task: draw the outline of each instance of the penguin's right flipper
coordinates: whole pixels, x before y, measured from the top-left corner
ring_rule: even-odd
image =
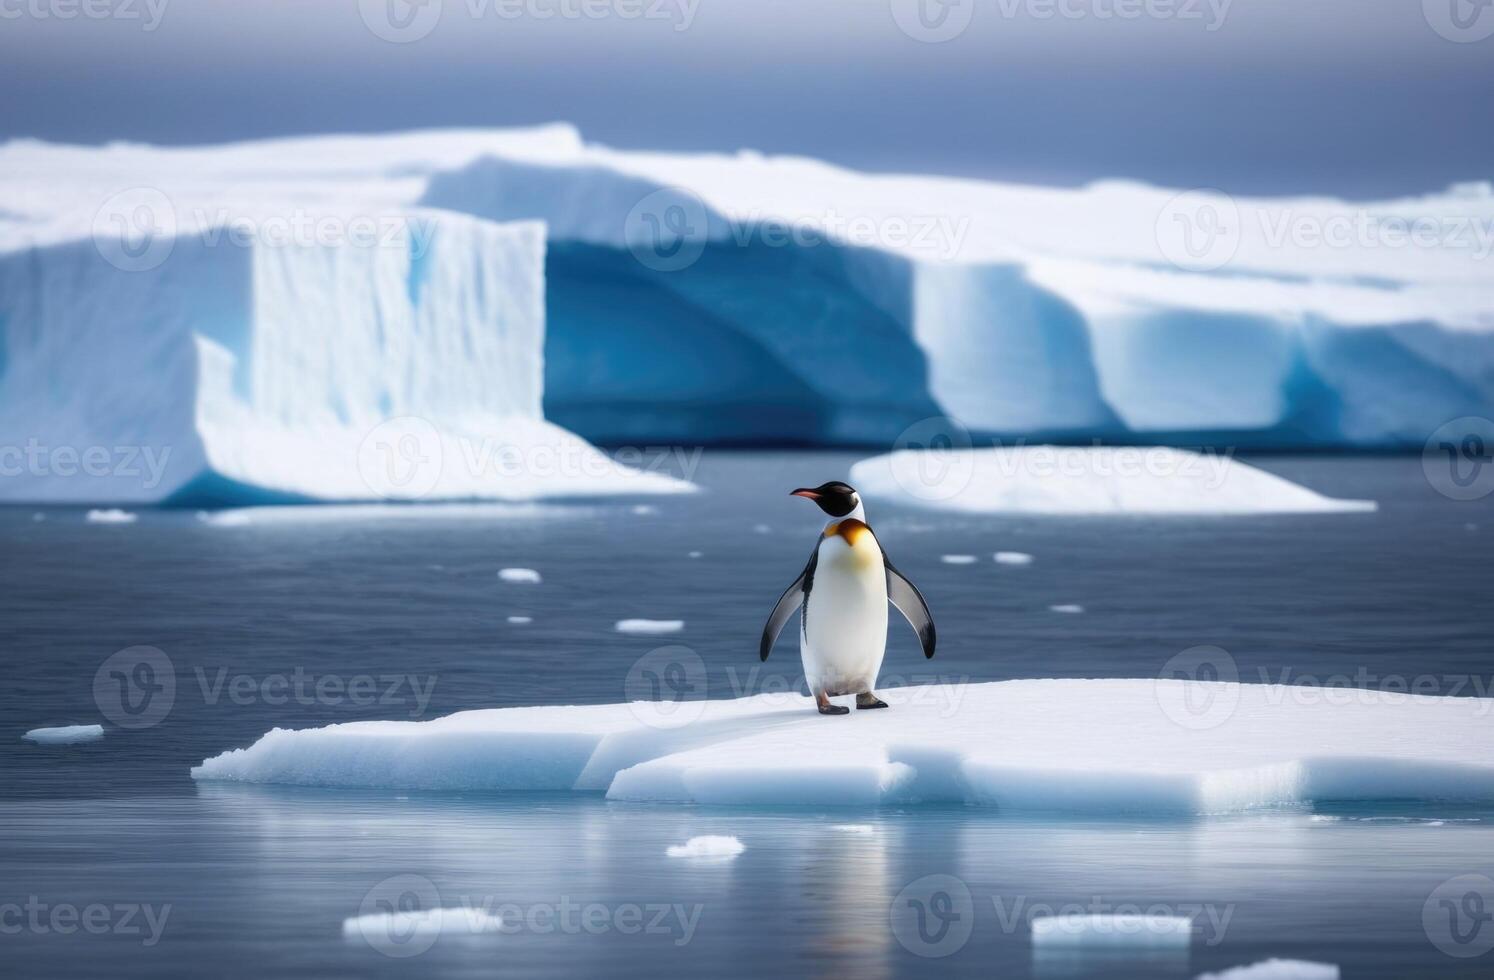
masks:
[[[812,586],[818,554],[817,547],[803,572],[783,594],[776,604],[765,625],[760,644],[760,661],[766,661],[781,631],[793,614],[800,608]]]
[[[888,597],[893,605],[903,614],[918,635],[925,657],[932,658],[935,652],[936,632],[932,616],[920,591],[888,561],[884,556]]]

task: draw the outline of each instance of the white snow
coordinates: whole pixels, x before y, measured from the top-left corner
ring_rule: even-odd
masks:
[[[134,513],[115,508],[109,509],[93,509],[88,511],[85,516],[86,523],[105,524],[120,524],[133,523],[138,520],[138,515]]]
[[[976,556],[959,554],[947,554],[941,556],[941,562],[946,564],[955,565],[971,565],[975,564],[977,560]]]
[[[534,584],[539,584],[543,581],[540,573],[533,569],[513,567],[501,569],[498,573],[498,577],[503,581],[511,583]]]
[[[34,743],[46,745],[71,744],[98,740],[105,734],[101,725],[93,724],[38,728],[26,732],[23,738]]]
[[[1248,514],[1354,512],[1374,511],[1372,501],[1333,499],[1222,454],[1203,454],[1162,447],[1065,447],[1044,445],[947,451],[904,450],[860,461],[851,468],[850,480],[867,498],[882,498],[910,506],[974,513],[1243,515]]]
[[[1185,917],[1149,914],[1068,914],[1036,917],[1031,921],[1032,941],[1035,946],[1188,946],[1192,938],[1192,919]]]
[[[1084,606],[1077,604],[1055,604],[1048,607],[1051,612],[1062,614],[1081,614],[1085,612]]]
[[[1034,560],[1032,555],[1020,552],[1008,551],[999,551],[994,554],[994,561],[999,564],[1018,566],[1031,564]]]
[[[512,615],[507,617],[507,622],[511,624],[522,625],[532,623],[533,621],[532,617],[519,615]]]
[[[1339,980],[1340,972],[1338,965],[1305,961],[1274,958],[1248,965],[1231,968],[1220,972],[1200,974],[1195,980]]]
[[[431,937],[491,934],[502,932],[504,920],[479,908],[459,907],[442,907],[432,909],[386,913],[374,913],[346,918],[343,923],[343,937],[366,939],[377,948],[397,937],[402,942]]]
[[[734,857],[745,851],[745,847],[736,836],[707,835],[692,837],[684,845],[673,845],[667,848],[667,856],[679,858],[714,858],[721,859]]]
[[[682,631],[685,624],[683,620],[626,619],[618,621],[615,625],[615,630],[622,633],[641,634],[666,634]]]
[[[297,731],[274,729],[251,746],[209,758],[191,772],[195,779],[342,787],[455,790],[570,790],[605,793],[610,799],[712,805],[850,805],[956,803],[1024,811],[1195,814],[1332,801],[1494,801],[1494,700],[1175,680],[1031,680],[992,683],[891,688],[881,691],[891,710],[820,717],[809,698],[785,694],[671,703],[667,718],[645,703],[474,710],[429,721],[356,722]]]

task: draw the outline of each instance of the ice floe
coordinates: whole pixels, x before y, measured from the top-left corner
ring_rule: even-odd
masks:
[[[34,743],[46,745],[71,744],[92,741],[103,738],[104,732],[101,725],[93,724],[37,728],[26,732],[23,738]]]
[[[684,845],[673,845],[667,848],[667,856],[678,858],[703,858],[722,859],[734,857],[742,853],[746,848],[736,836],[705,835],[690,838]]]

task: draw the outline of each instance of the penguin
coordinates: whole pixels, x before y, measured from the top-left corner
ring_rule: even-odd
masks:
[[[783,594],[770,614],[761,638],[760,660],[765,662],[786,622],[801,605],[800,644],[805,677],[822,715],[848,715],[850,708],[831,704],[830,697],[855,693],[857,709],[878,709],[888,707],[875,693],[875,685],[885,653],[889,600],[903,615],[918,634],[926,659],[934,657],[936,637],[932,616],[920,591],[888,561],[867,521],[861,498],[853,486],[833,480],[818,487],[794,489],[790,495],[808,498],[830,517],[803,572]]]

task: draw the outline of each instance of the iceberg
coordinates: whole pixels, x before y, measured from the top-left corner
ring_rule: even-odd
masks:
[[[1319,198],[1244,199],[1113,181],[1067,190],[935,177],[863,174],[799,157],[631,152],[584,145],[567,161],[489,157],[432,178],[421,203],[498,220],[541,219],[548,227],[547,289],[552,328],[547,351],[547,406],[556,420],[595,438],[888,444],[923,419],[943,415],[987,436],[1279,447],[1359,446],[1421,448],[1439,425],[1494,409],[1494,280],[1487,274],[1494,233],[1494,194],[1471,188],[1366,204]]]
[[[851,467],[850,480],[862,493],[908,506],[964,512],[1084,515],[1121,514],[1273,514],[1374,512],[1375,502],[1330,498],[1223,454],[1202,454],[1164,447],[1069,447],[1044,445],[958,450],[901,450],[858,462]],[[1022,562],[1009,556],[997,561]]]
[[[1192,940],[1193,920],[1187,917],[1150,914],[1068,914],[1036,917],[1031,924],[1033,946],[1145,946],[1150,945],[1173,946],[1189,946]]]
[[[732,836],[714,835],[691,837],[684,845],[672,845],[666,849],[667,856],[678,858],[716,859],[730,859],[742,853],[746,848],[737,837]]]
[[[1200,974],[1195,980],[1340,980],[1340,971],[1337,965],[1298,960],[1273,958],[1252,964],[1228,969],[1220,972]]]
[[[798,694],[771,693],[736,699],[472,710],[425,722],[367,721],[301,730],[273,729],[251,745],[208,758],[190,772],[195,780],[318,786],[460,791],[571,791],[604,794],[614,800],[673,804],[863,806],[956,803],[1007,810],[1089,814],[1197,815],[1335,801],[1494,802],[1494,729],[1487,724],[1494,700],[1161,679],[1157,680],[1035,680],[896,688],[880,692],[892,709],[827,719]]]
[[[66,146],[19,139],[0,145],[0,253],[16,276],[73,283],[60,316],[125,301],[122,312],[206,322],[204,337],[242,317],[229,269],[189,270],[191,248],[225,228],[382,225],[410,212],[431,216],[449,261],[454,250],[504,284],[514,271],[480,234],[461,239],[459,214],[498,223],[543,221],[545,332],[516,399],[542,398],[545,419],[585,438],[608,443],[891,444],[925,418],[953,418],[981,437],[1282,447],[1422,448],[1433,431],[1453,420],[1452,442],[1494,408],[1494,282],[1487,273],[1494,236],[1494,197],[1482,183],[1396,200],[1363,203],[1323,198],[1244,198],[1110,181],[1068,190],[943,177],[863,174],[807,158],[621,151],[585,143],[572,126],[503,130],[443,130],[373,136],[319,136],[204,147]],[[179,270],[159,309],[145,304],[145,275],[124,291],[104,265],[68,263],[72,247],[135,261],[142,202]],[[0,346],[0,385],[14,384],[17,354],[30,327],[12,317]],[[336,290],[308,304],[299,323],[315,325]],[[329,380],[356,406],[364,392],[339,373]],[[394,293],[408,282],[392,272],[382,287]],[[0,281],[0,300],[9,303],[12,279]]]
[[[24,734],[23,739],[41,745],[73,744],[101,739],[105,733],[101,725],[76,725],[31,729]]]
[[[138,269],[84,240],[0,255],[0,323],[3,327],[4,374],[0,378],[0,442],[26,452],[29,462],[0,485],[0,500],[193,504],[379,500],[528,499],[687,490],[684,482],[624,467],[542,417],[543,231],[534,224],[498,225],[461,216],[404,212],[391,219],[375,244],[209,240],[203,233],[178,233],[161,265]]]

